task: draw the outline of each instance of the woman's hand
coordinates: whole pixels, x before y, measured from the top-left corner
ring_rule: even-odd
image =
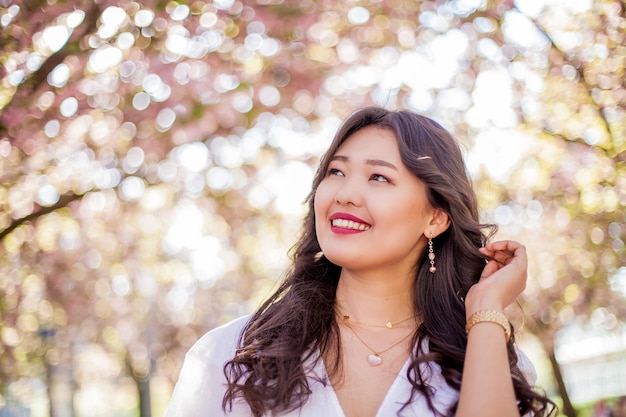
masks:
[[[484,247],[478,250],[487,257],[488,261],[478,282],[470,288],[465,299],[466,314],[468,318],[478,310],[496,310],[501,311],[516,300],[526,287],[527,271],[527,259],[525,247],[517,242],[508,240],[489,243]]]

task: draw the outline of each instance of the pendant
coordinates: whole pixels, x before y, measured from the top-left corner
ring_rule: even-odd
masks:
[[[382,358],[377,354],[371,354],[367,356],[367,361],[370,366],[374,367],[379,366],[382,362]]]

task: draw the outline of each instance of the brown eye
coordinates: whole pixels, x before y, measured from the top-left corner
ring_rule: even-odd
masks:
[[[374,174],[369,179],[377,182],[390,182],[388,178],[380,174]]]

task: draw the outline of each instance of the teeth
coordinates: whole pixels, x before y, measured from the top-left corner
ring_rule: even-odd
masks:
[[[332,220],[332,225],[336,227],[339,227],[349,229],[360,230],[362,231],[367,230],[371,227],[370,226],[365,224],[355,222],[351,220],[341,219],[336,219]]]

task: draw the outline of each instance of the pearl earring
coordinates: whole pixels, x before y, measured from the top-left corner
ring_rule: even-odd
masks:
[[[428,242],[428,247],[429,245],[428,251],[428,255],[429,261],[431,266],[430,266],[429,270],[431,273],[435,273],[436,269],[435,264],[435,254],[433,250],[433,245],[432,236],[430,236]]]

